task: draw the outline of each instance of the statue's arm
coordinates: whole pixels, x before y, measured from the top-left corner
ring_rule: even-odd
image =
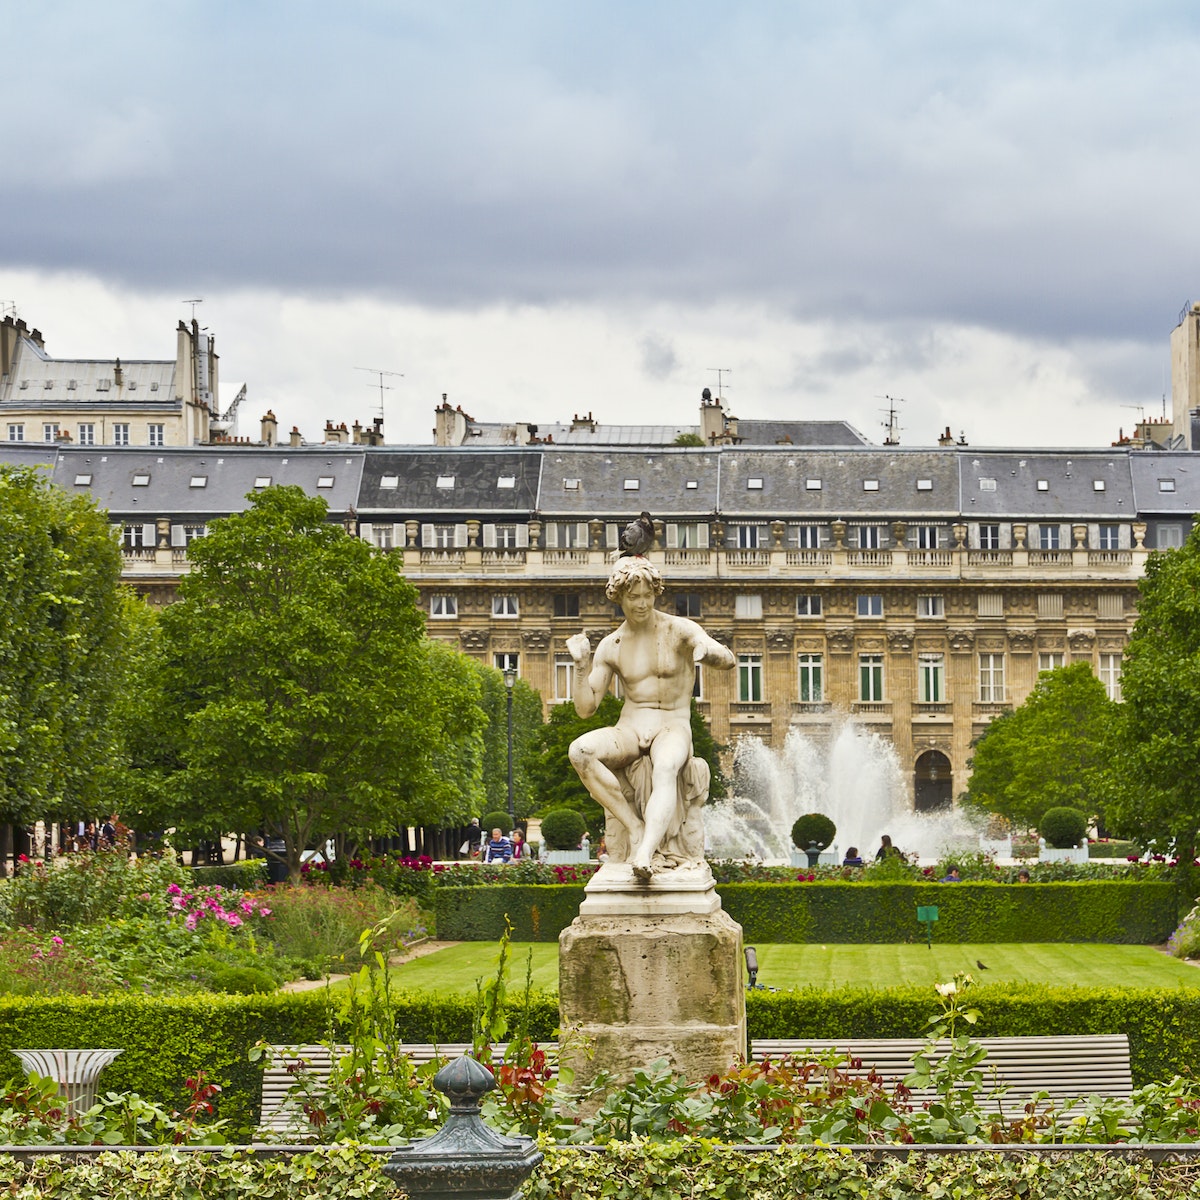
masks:
[[[613,671],[606,652],[607,648],[603,641],[593,661],[590,642],[586,634],[581,633],[569,638],[566,644],[574,662],[572,699],[578,715],[585,718],[593,714],[610,686]]]
[[[721,669],[731,669],[736,665],[736,661],[732,651],[711,637],[697,624],[689,620],[689,642],[693,646],[693,661]]]

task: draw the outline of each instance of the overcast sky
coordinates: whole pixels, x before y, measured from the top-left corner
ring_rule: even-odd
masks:
[[[0,176],[0,300],[44,333],[52,356],[174,357],[174,323],[192,311],[216,335],[223,380],[249,383],[240,432],[253,434],[266,407],[316,440],[326,419],[369,422],[379,409],[378,379],[358,367],[392,371],[384,397],[389,441],[427,443],[441,393],[480,420],[564,420],[590,409],[600,421],[695,423],[700,392],[724,367],[727,403],[739,417],[845,418],[879,442],[886,395],[901,398],[902,444],[930,444],[946,424],[976,445],[1104,445],[1170,397],[1168,338],[1184,303],[1200,296],[1200,167],[1193,107],[1200,67],[1200,8],[1193,1],[780,3],[389,0],[41,3],[5,6],[6,152]]]

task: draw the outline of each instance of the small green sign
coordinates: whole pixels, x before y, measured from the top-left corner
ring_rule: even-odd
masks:
[[[932,925],[938,921],[938,908],[934,906],[925,906],[917,905],[917,921],[925,926],[928,947],[932,949]]]

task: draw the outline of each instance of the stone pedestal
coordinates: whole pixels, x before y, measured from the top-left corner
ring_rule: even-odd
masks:
[[[559,979],[562,1060],[573,1069],[580,1084],[604,1070],[623,1080],[663,1056],[688,1079],[699,1080],[728,1069],[746,1049],[741,927],[723,912],[707,864],[658,873],[648,886],[637,884],[627,864],[606,864],[589,883],[579,917],[560,934]]]

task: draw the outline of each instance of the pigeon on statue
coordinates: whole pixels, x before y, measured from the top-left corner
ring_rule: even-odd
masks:
[[[628,524],[620,533],[619,542],[621,557],[633,555],[644,556],[654,543],[654,526],[649,513],[643,511],[638,518]]]

